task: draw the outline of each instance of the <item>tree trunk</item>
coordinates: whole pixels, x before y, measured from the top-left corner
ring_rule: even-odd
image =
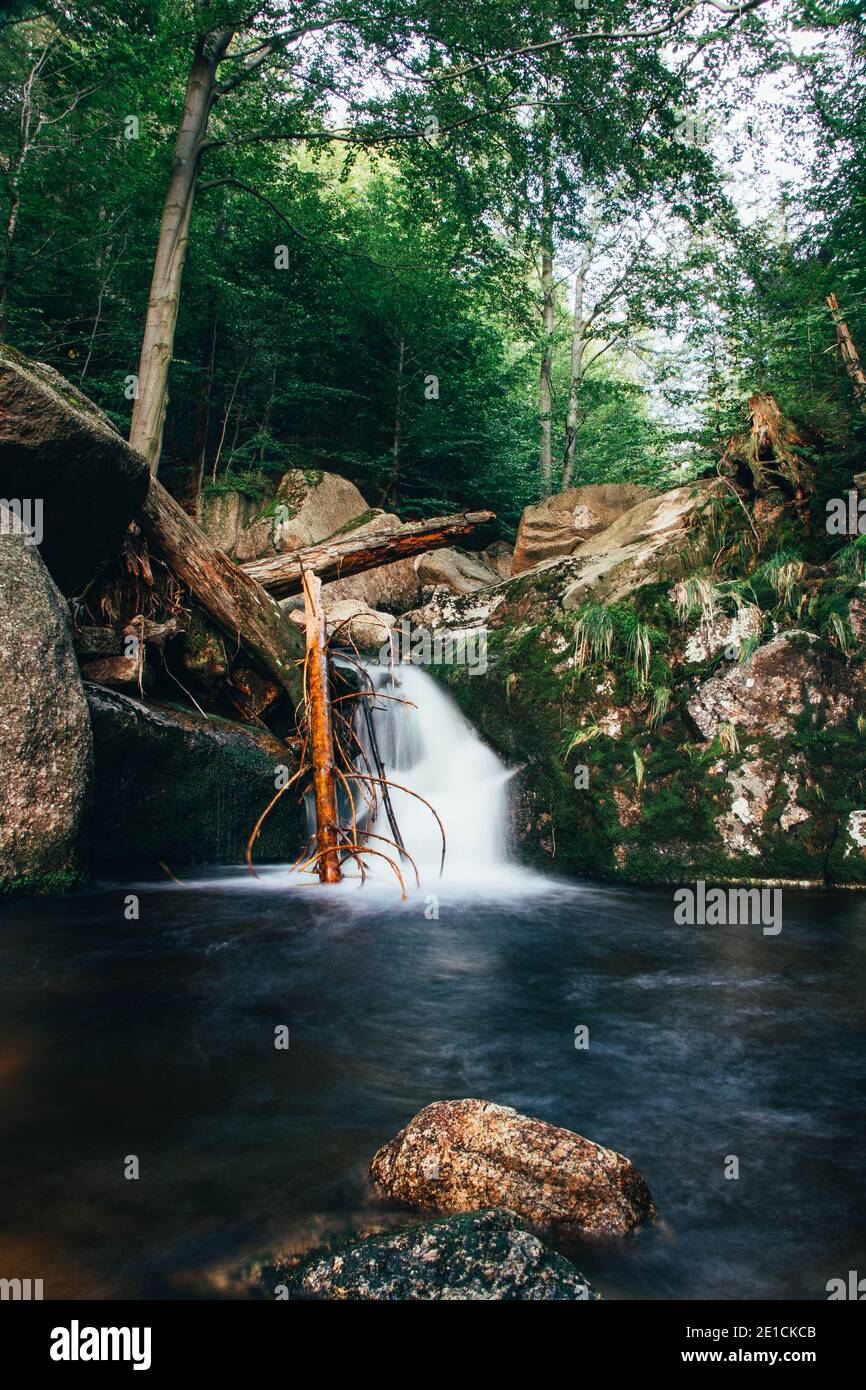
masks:
[[[178,581],[186,587],[237,648],[243,648],[254,665],[266,675],[271,676],[289,695],[294,705],[300,700],[302,691],[300,668],[303,644],[297,627],[283,614],[278,605],[253,579],[216,548],[155,478],[151,478],[149,489],[138,520],[141,528],[168,564]]]
[[[549,496],[552,490],[552,375],[555,321],[554,249],[553,244],[553,203],[550,137],[548,133],[542,178],[542,342],[539,387],[540,444],[539,461],[541,493],[543,497]]]
[[[586,266],[582,265],[576,273],[571,354],[569,400],[566,428],[566,441],[563,465],[562,491],[571,486],[574,473],[580,388],[582,381],[586,326],[583,320],[583,301]]]
[[[304,573],[303,583],[306,623],[306,673],[308,718],[316,816],[316,836],[317,868],[321,882],[333,883],[341,881],[339,845],[339,819],[334,769],[335,765],[328,657],[324,613],[321,601],[321,581],[314,575]]]
[[[479,528],[494,520],[495,514],[490,512],[464,513],[407,524],[394,531],[368,532],[355,538],[350,534],[331,541],[324,541],[304,549],[250,562],[240,567],[246,575],[275,597],[284,597],[303,591],[303,571],[315,574],[327,581],[342,578],[427,551],[444,547],[470,535]]]
[[[841,355],[854,388],[855,395],[862,410],[866,413],[866,376],[857,350],[847,325],[842,319],[836,296],[832,294],[826,298],[835,324],[837,339]]]
[[[553,340],[555,321],[555,313],[552,251],[544,250],[542,261],[542,281],[543,289],[542,322],[543,334],[539,389],[540,440],[539,461],[542,497],[548,497],[552,490],[552,386]]]
[[[164,205],[154,265],[139,362],[137,389],[130,430],[130,443],[146,457],[154,474],[158,468],[167,402],[167,389],[197,175],[211,110],[217,95],[217,69],[233,36],[229,29],[212,32],[199,40],[190,70]]]

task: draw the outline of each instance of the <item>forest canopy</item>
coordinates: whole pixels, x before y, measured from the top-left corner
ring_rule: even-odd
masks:
[[[159,0],[79,4],[5,4],[0,17],[0,185],[3,200],[0,335],[14,347],[54,365],[96,400],[192,510],[203,491],[236,490],[260,497],[287,468],[330,469],[354,480],[371,503],[411,516],[485,505],[513,525],[523,506],[566,485],[613,480],[668,483],[712,467],[752,392],[771,389],[792,416],[806,418],[840,455],[856,454],[864,418],[837,352],[827,296],[835,293],[855,341],[866,342],[864,124],[864,5],[857,0],[705,0],[671,5],[620,0],[483,0],[324,0],[320,3]]]

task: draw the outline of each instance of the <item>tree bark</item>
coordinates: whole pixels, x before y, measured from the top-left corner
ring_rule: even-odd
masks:
[[[339,845],[339,819],[334,769],[335,763],[328,658],[324,612],[321,601],[321,582],[315,575],[304,573],[303,584],[306,621],[306,657],[307,701],[316,819],[317,868],[321,882],[333,883],[341,881]]]
[[[553,200],[550,137],[548,132],[542,179],[542,309],[542,344],[539,386],[540,441],[539,450],[539,465],[541,493],[543,497],[549,496],[552,490],[552,378],[555,320],[554,254],[553,239]]]
[[[563,465],[562,491],[571,486],[574,473],[580,388],[582,383],[586,325],[583,319],[583,305],[586,264],[579,267],[575,277],[575,287],[571,355],[569,401],[566,428],[566,441]]]
[[[855,395],[862,409],[866,414],[866,376],[857,350],[847,325],[842,319],[835,294],[830,294],[826,300],[835,324],[837,339],[843,361],[854,388]]]
[[[141,347],[136,395],[130,430],[130,443],[146,457],[154,474],[158,468],[167,402],[167,389],[197,175],[210,115],[217,93],[217,69],[232,39],[232,29],[215,30],[199,39],[188,78],[171,171],[164,204]]]
[[[303,656],[303,644],[297,627],[286,618],[275,601],[247,574],[212,544],[156,478],[152,478],[139,519],[141,528],[168,564],[175,576],[194,596],[201,606],[238,648],[242,648],[250,660],[262,673],[271,677],[287,692],[295,705],[300,700],[302,691],[300,666]]]
[[[495,513],[486,512],[464,513],[407,524],[394,531],[368,532],[355,538],[351,534],[317,544],[304,549],[250,562],[240,567],[245,575],[276,597],[286,597],[303,591],[302,575],[305,570],[326,580],[342,578],[427,551],[444,547],[471,535],[479,528],[494,520]]]

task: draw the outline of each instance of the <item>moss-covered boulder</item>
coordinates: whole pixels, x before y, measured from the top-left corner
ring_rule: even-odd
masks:
[[[92,826],[92,857],[102,862],[177,865],[242,863],[249,834],[279,784],[296,769],[289,747],[262,729],[164,704],[148,703],[93,684],[85,685],[93,729],[95,757],[95,787]],[[255,844],[256,862],[293,860],[306,837],[303,812],[290,792],[279,800]]]
[[[56,584],[66,594],[74,594],[116,550],[145,497],[150,477],[146,461],[128,445],[104,414],[88,398],[49,365],[29,360],[5,345],[0,345],[0,498],[22,504],[27,520],[33,515],[40,552]]]
[[[254,1294],[286,1299],[385,1301],[590,1301],[599,1298],[576,1266],[546,1246],[508,1211],[482,1210],[384,1233],[346,1239],[300,1257],[277,1257],[253,1270],[247,1284]]]

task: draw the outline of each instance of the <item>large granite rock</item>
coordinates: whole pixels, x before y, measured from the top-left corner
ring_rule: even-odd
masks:
[[[625,512],[652,495],[650,489],[636,484],[599,484],[567,489],[546,499],[538,505],[525,508],[520,521],[513,556],[511,572],[516,575],[552,559],[572,554],[581,543],[612,524]]]
[[[564,594],[562,602],[566,610],[577,608],[588,599],[615,602],[639,587],[669,577],[678,577],[686,562],[683,552],[683,539],[702,508],[720,487],[718,479],[697,481],[645,499],[624,513],[613,523],[578,546],[573,552],[577,575]]]
[[[546,1247],[509,1212],[482,1210],[380,1234],[354,1238],[293,1260],[278,1259],[255,1270],[252,1290],[279,1298],[375,1301],[590,1301],[598,1298],[576,1266]]]
[[[300,549],[338,534],[362,535],[371,531],[392,531],[401,525],[399,516],[370,508],[355,485],[338,475],[319,471],[289,470],[269,497],[256,501],[238,492],[205,494],[202,509],[202,527],[216,545],[240,563]],[[404,612],[418,601],[420,589],[415,556],[323,585],[324,604],[353,599],[372,609],[381,609],[395,614]],[[303,607],[300,596],[290,607]]]
[[[0,805],[0,891],[53,892],[77,885],[86,873],[86,822],[92,777],[92,740],[86,700],[74,653],[66,605],[48,573],[38,551],[14,515],[0,505],[0,775],[4,789]]]
[[[370,511],[355,484],[335,474],[318,470],[291,469],[285,473],[270,496],[260,501],[254,501],[240,493],[206,493],[203,501],[201,526],[212,541],[239,563],[297,550],[328,537]]]
[[[128,526],[143,502],[150,478],[146,461],[128,445],[105,416],[88,398],[50,366],[30,360],[0,344],[0,499],[37,505],[41,512],[40,552],[54,580],[65,594],[75,593],[116,550]]]
[[[428,552],[419,557],[417,567],[418,578],[422,587],[443,587],[454,594],[463,595],[500,583],[502,577],[498,571],[481,557],[451,546]]]
[[[527,1117],[511,1108],[475,1099],[434,1102],[419,1113],[398,1135],[376,1153],[370,1169],[375,1185],[394,1199],[425,1211],[468,1211],[483,1206],[504,1207],[538,1227],[605,1235],[624,1234],[655,1214],[647,1183],[627,1158],[564,1129]]]
[[[290,750],[276,738],[254,727],[172,706],[141,701],[97,685],[86,684],[95,748],[95,789],[92,829],[94,859],[112,862],[165,863],[172,869],[182,864],[242,863],[248,837],[257,819],[274,794],[280,766],[293,772],[296,764]],[[303,813],[291,791],[282,797],[266,822],[253,853],[255,862],[293,860],[306,835]]]

